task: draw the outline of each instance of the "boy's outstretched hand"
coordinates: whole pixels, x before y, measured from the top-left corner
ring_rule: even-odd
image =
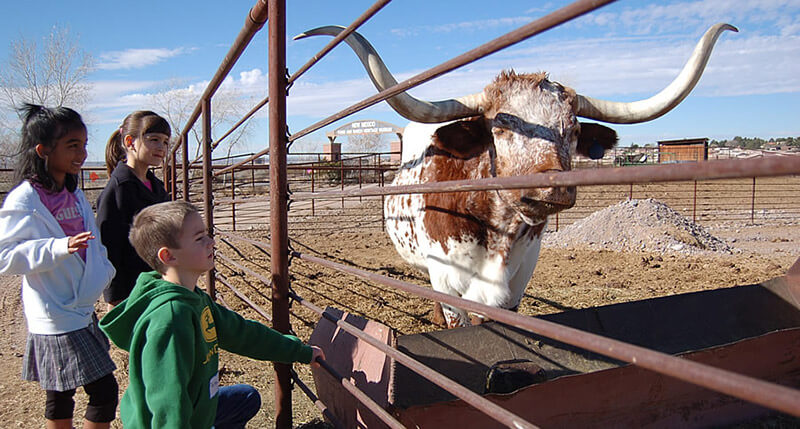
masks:
[[[88,248],[88,241],[95,238],[90,231],[85,231],[69,237],[68,244],[68,252],[71,254],[76,252],[82,249]]]
[[[324,353],[321,348],[320,348],[316,346],[311,346],[312,348],[312,357],[310,365],[315,368],[319,368],[320,364],[318,360],[325,360],[325,357]]]

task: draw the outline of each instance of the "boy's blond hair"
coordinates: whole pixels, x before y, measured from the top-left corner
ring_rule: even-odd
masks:
[[[190,203],[179,200],[160,203],[146,207],[134,217],[129,236],[129,240],[140,257],[149,265],[161,274],[165,274],[166,268],[158,257],[159,248],[166,247],[174,249],[179,248],[179,240],[185,218],[189,213],[199,213],[198,209]]]

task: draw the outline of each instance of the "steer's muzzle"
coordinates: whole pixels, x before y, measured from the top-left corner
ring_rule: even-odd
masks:
[[[520,211],[527,217],[535,219],[542,219],[547,216],[570,208],[575,204],[576,196],[576,188],[574,187],[561,187],[533,189],[529,191],[523,192],[520,198]]]
[[[561,210],[570,208],[575,204],[576,196],[576,187],[571,186],[569,187],[560,187],[546,188],[535,190],[532,195],[528,197],[537,201],[548,203],[564,207]]]

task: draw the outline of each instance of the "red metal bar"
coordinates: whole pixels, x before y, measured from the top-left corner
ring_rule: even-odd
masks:
[[[440,387],[496,420],[512,428],[536,428],[536,426],[485,398],[437,372],[424,364],[369,335],[356,327],[325,311],[297,295],[293,294],[295,300],[328,320],[350,334],[380,350],[393,359],[426,378]],[[354,387],[350,389],[346,383],[341,384],[361,400],[360,391]],[[327,371],[335,373],[335,370],[323,361],[322,363]],[[370,411],[377,412],[372,407]],[[404,426],[397,426],[391,426],[403,428]],[[382,418],[380,414],[375,414]]]
[[[696,215],[697,195],[697,180],[694,181],[693,203],[692,213],[693,215],[693,222],[696,222]]]
[[[391,186],[380,189],[351,190],[343,192],[331,191],[312,194],[304,193],[293,194],[293,200],[303,200],[318,198],[334,198],[362,196],[392,195],[415,193],[454,192],[508,189],[589,185],[617,185],[650,182],[667,182],[752,177],[756,175],[763,177],[770,177],[800,174],[800,157],[770,157],[756,159],[711,161],[695,164],[673,164],[580,170],[540,173],[522,176],[438,182],[415,185]]]
[[[267,320],[272,321],[271,317],[266,311],[251,300],[245,295],[236,288],[229,283],[225,278],[218,274],[216,278],[224,285],[230,289],[235,295],[249,305],[256,312]],[[224,260],[232,265],[237,266],[237,264],[228,258],[221,254],[217,254],[216,257]]]
[[[183,142],[182,149],[182,197],[184,201],[190,201],[189,192],[189,179],[188,156],[188,130],[182,133],[181,141]]]
[[[174,157],[170,157],[171,171],[172,186],[170,191],[171,193],[171,199],[174,200],[177,198],[177,161]]]
[[[226,138],[237,129],[245,122],[267,104],[269,100],[269,97],[265,97],[236,123],[227,131],[220,137],[215,141],[211,144],[212,151]],[[195,164],[199,159],[192,160],[192,164]]]
[[[232,230],[236,232],[236,213],[235,190],[235,170],[232,170],[231,173],[231,208]]]
[[[345,160],[341,159],[339,160],[340,166],[340,172],[341,190],[344,191],[345,184],[344,183],[345,174],[344,165],[344,161]],[[341,208],[344,209],[345,205],[344,198],[341,198]]]
[[[187,135],[201,114],[202,108],[202,100],[210,99],[222,83],[253,37],[263,26],[267,19],[267,5],[264,0],[257,0],[255,4],[249,12],[244,25],[219,67],[217,71],[210,81],[201,97],[201,101],[189,117],[181,134]],[[171,156],[174,156],[178,148],[187,144],[189,140],[183,140],[171,150]]]
[[[204,99],[202,103],[203,147],[203,203],[206,227],[209,234],[213,237],[214,226],[213,211],[213,193],[212,184],[213,176],[211,173],[211,150],[210,146],[211,140],[211,104],[210,99]],[[216,297],[214,269],[210,269],[206,274],[206,281],[207,291],[212,300]]]
[[[311,173],[311,193],[315,192],[315,174],[316,168],[315,168],[313,163],[312,162]],[[312,200],[311,208],[312,214],[313,217],[315,214],[315,202],[316,201]]]
[[[397,421],[372,399],[360,390],[349,380],[344,379],[335,369],[323,361],[320,361],[321,366],[340,382],[344,388],[353,395],[377,416],[391,427],[400,428],[404,428]],[[220,255],[225,262],[246,273],[260,280],[269,286],[269,280],[252,270],[222,255]],[[322,310],[295,294],[291,294],[300,303],[318,314],[322,315]],[[252,302],[243,295],[240,295],[232,286],[228,285],[239,297],[252,306],[256,306]],[[237,239],[243,239],[248,242],[252,241],[236,235],[229,235]],[[263,313],[259,312],[263,316],[270,320],[272,320]]]
[[[426,298],[485,315],[490,318],[553,339],[610,357],[634,364],[647,369],[773,409],[800,417],[800,391],[683,359],[666,354],[536,318],[466,300],[363,270],[309,255],[293,252],[294,257],[358,276],[373,282],[390,286]]]
[[[303,392],[315,405],[320,411],[328,422],[329,422],[333,425],[335,429],[344,429],[344,427],[335,416],[321,400],[316,395],[299,377],[295,370],[291,371],[292,378],[295,383]]]
[[[287,86],[286,69],[286,7],[285,0],[268,0],[268,18],[270,23],[268,27],[268,72],[270,77],[268,86],[269,106],[270,200],[271,259],[273,328],[282,333],[290,333],[289,312],[288,246],[287,177],[286,90]],[[275,385],[276,429],[292,429],[292,421],[291,380],[290,365],[275,363]]]
[[[255,194],[255,160],[252,160],[251,163],[251,189]]]
[[[539,19],[493,40],[437,66],[399,83],[329,117],[312,125],[301,131],[290,136],[289,140],[294,141],[323,127],[368,107],[455,69],[475,61],[563,23],[581,16],[616,0],[579,0]],[[252,157],[262,156],[267,151],[261,151]],[[235,164],[227,168],[235,168],[240,164]]]
[[[752,182],[752,186],[751,207],[751,224],[755,223],[754,222],[754,210],[755,204],[756,184],[756,177],[753,177]]]

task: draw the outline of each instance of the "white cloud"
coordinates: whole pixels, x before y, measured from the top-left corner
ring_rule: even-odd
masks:
[[[158,48],[153,48],[149,49],[129,49],[122,51],[113,51],[100,54],[98,68],[104,70],[137,69],[149,66],[179,55],[187,51],[183,48],[172,49]]]
[[[251,87],[259,85],[266,86],[267,82],[267,77],[260,69],[256,68],[249,71],[240,72],[240,81],[242,85]]]
[[[760,1],[742,0],[727,0],[722,2],[717,0],[703,0],[701,1],[686,1],[663,4],[650,4],[643,7],[625,7],[621,12],[607,12],[602,9],[594,13],[586,15],[575,23],[579,25],[596,25],[611,31],[622,29],[628,34],[662,34],[674,32],[674,28],[683,28],[694,27],[701,31],[711,23],[723,21],[744,27],[749,24],[753,26],[782,27],[786,20],[800,9],[800,0],[764,0]]]

